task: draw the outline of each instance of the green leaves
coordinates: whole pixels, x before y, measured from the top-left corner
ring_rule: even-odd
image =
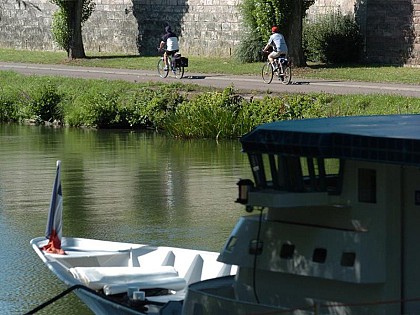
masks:
[[[323,93],[303,94],[275,94],[255,95],[249,98],[241,95],[231,87],[220,91],[206,89],[204,93],[202,87],[178,83],[165,85],[132,83],[119,81],[72,79],[59,77],[31,77],[3,71],[0,75],[0,121],[25,121],[29,119],[39,123],[46,121],[59,120],[66,126],[83,126],[95,128],[114,128],[137,129],[150,128],[165,132],[174,137],[223,139],[236,138],[251,130],[256,126],[263,123],[281,120],[350,115],[358,115],[416,113],[420,113],[420,99],[391,95],[335,95]]]
[[[55,4],[60,8],[53,14],[52,21],[52,33],[54,41],[63,49],[68,52],[70,47],[71,30],[69,26],[69,22],[72,18],[68,8],[69,4],[69,0],[50,0],[51,3]],[[95,9],[96,3],[91,0],[83,0],[82,9],[82,14],[81,18],[82,24],[87,21]]]
[[[67,51],[69,50],[70,33],[70,29],[67,22],[67,16],[64,10],[60,9],[53,14],[52,23],[52,29],[51,29],[54,41],[58,44],[58,46]]]
[[[275,25],[285,30],[292,20],[293,8],[296,4],[297,1],[302,1],[303,13],[302,19],[303,18],[307,10],[315,1],[313,0],[244,0],[240,6],[240,10],[245,28],[242,38],[237,50],[235,52],[236,57],[243,62],[249,62],[262,61],[263,57],[260,51],[264,46],[271,34],[271,27]]]
[[[359,55],[362,45],[361,37],[358,25],[353,17],[347,15],[343,15],[339,12],[335,12],[320,18],[315,22],[304,24],[304,46],[305,54],[308,60],[316,62],[341,63],[353,63],[359,61]]]
[[[211,138],[215,139],[222,138],[235,138],[243,133],[240,113],[242,105],[243,99],[234,93],[233,88],[229,87],[220,92],[213,92],[203,93],[195,96],[189,100],[186,100],[178,106],[174,112],[168,116],[165,127],[168,133],[175,137],[192,138]]]

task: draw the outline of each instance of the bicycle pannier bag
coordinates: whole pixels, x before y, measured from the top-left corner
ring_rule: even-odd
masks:
[[[188,58],[184,57],[181,57],[180,59],[180,63],[182,67],[188,67]]]

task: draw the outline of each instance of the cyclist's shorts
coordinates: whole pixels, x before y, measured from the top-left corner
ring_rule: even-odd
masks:
[[[172,51],[166,51],[167,55],[171,56],[178,52],[180,50],[176,50]]]
[[[278,58],[283,55],[284,55],[285,57],[286,53],[282,51],[276,51],[278,52],[273,52],[268,55],[273,58]]]

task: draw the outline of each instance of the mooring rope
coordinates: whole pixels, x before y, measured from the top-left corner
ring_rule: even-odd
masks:
[[[24,315],[29,315],[34,314],[40,310],[60,299],[73,291],[77,289],[80,289],[85,290],[94,294],[98,294],[95,291],[87,287],[80,284],[77,284],[72,286],[45,302],[35,308]]]
[[[40,310],[53,303],[70,293],[75,290],[79,289],[84,290],[90,293],[91,294],[98,296],[102,299],[108,300],[108,301],[119,304],[120,303],[116,302],[110,298],[107,297],[100,294],[96,291],[85,286],[80,284],[77,284],[72,286],[45,302],[40,305],[32,310],[24,314],[25,315],[30,315],[34,314]],[[161,306],[165,305],[167,303],[163,302],[152,301],[145,299],[144,304],[154,305]]]

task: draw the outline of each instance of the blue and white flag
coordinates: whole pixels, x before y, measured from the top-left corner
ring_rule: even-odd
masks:
[[[63,204],[60,169],[61,167],[61,161],[57,160],[57,166],[56,175],[53,188],[48,216],[48,219],[46,229],[46,236],[49,240],[49,247],[48,245],[43,249],[47,250],[49,249],[53,252],[57,251],[61,252],[62,224],[62,214]]]

